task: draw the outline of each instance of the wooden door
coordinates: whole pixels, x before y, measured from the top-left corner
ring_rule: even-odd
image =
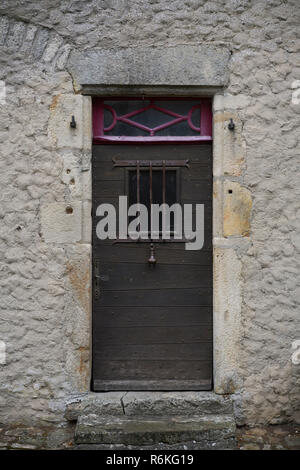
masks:
[[[212,160],[211,143],[192,145],[94,145],[93,150],[93,264],[94,268],[93,301],[93,391],[118,390],[209,390],[212,386],[212,193]],[[136,169],[124,166],[114,166],[114,161],[129,161],[137,161],[142,169],[142,161],[158,162],[167,161],[189,161],[189,166],[166,167],[167,199],[182,203],[205,204],[205,240],[203,248],[197,251],[187,251],[183,242],[160,242],[154,244],[156,263],[155,268],[148,263],[150,255],[150,243],[114,240],[100,240],[96,235],[96,225],[100,218],[94,214],[100,203],[111,203],[117,208],[119,195],[127,195],[133,203],[136,190]],[[149,191],[149,176],[141,171],[140,190],[142,200]],[[155,174],[153,194],[158,191],[162,180],[159,172]]]

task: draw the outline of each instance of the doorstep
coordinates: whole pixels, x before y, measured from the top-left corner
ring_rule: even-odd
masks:
[[[71,401],[67,405],[65,416],[70,421],[76,421],[75,436],[75,441],[77,448],[104,448],[116,449],[121,448],[150,449],[185,449],[236,449],[236,430],[231,399],[211,392],[106,392],[104,393],[91,393]]]

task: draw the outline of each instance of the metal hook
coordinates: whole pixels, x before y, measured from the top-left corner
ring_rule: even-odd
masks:
[[[70,123],[70,127],[72,128],[76,128],[76,123],[74,115],[72,115],[72,118]]]
[[[235,125],[232,118],[230,118],[230,121],[228,125],[228,129],[232,131],[234,130],[235,126]]]

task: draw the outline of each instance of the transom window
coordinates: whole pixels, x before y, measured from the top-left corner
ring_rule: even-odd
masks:
[[[104,141],[119,142],[176,141],[212,141],[212,128],[211,101],[205,98],[199,99],[178,99],[156,98],[103,99],[95,98],[93,102],[93,127],[94,139],[95,143]]]

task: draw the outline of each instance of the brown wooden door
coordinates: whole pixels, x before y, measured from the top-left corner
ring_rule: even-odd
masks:
[[[93,256],[94,273],[93,314],[93,374],[92,385],[94,391],[117,390],[209,390],[212,386],[212,183],[212,171],[211,144],[192,145],[94,145],[93,152]],[[118,242],[111,240],[100,241],[94,231],[99,218],[94,214],[100,203],[112,203],[118,208],[118,197],[125,194],[130,198],[135,190],[135,174],[125,167],[114,167],[113,160],[156,161],[189,160],[189,167],[169,168],[167,175],[169,198],[182,203],[203,203],[205,207],[205,240],[203,249],[198,251],[186,251],[184,243],[167,242],[155,244],[156,267],[149,266],[150,244],[139,242]],[[141,194],[149,192],[149,179],[144,172],[139,182]],[[153,192],[158,191],[161,179],[157,172]]]

